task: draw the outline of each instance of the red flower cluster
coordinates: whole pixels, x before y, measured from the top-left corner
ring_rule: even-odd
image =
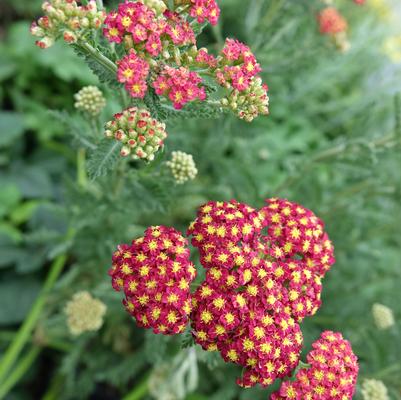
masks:
[[[189,259],[190,254],[187,245],[187,240],[175,229],[162,226],[149,227],[145,232],[144,237],[134,240],[131,245],[119,245],[113,256],[113,265],[109,272],[114,289],[118,291],[123,290],[125,295],[124,304],[127,310],[135,319],[138,325],[145,328],[152,328],[154,332],[169,335],[184,332],[191,309],[190,290],[190,284],[196,276],[196,271]]]
[[[283,383],[279,391],[271,395],[271,400],[283,400],[287,399],[302,400],[324,400],[328,399],[337,400],[352,399],[355,392],[355,388],[358,372],[358,366],[357,359],[352,350],[350,343],[342,337],[341,333],[334,333],[330,331],[325,331],[321,336],[313,345],[313,350],[308,354],[307,360],[311,367],[299,370],[294,381],[287,381]]]
[[[127,55],[117,62],[118,67],[117,78],[120,83],[124,83],[126,90],[130,93],[132,97],[137,97],[142,98],[145,96],[147,89],[147,84],[146,80],[149,73],[149,64],[145,60],[138,56],[134,49],[130,49],[130,51]]]
[[[166,65],[156,80],[152,84],[157,94],[160,95],[167,96],[172,102],[175,109],[180,109],[188,102],[196,100],[204,100],[206,97],[205,89],[201,85],[202,80],[198,74],[189,70],[185,67],[181,67],[177,69],[167,66]]]
[[[353,0],[354,2],[355,3],[359,5],[361,5],[365,4],[366,0]]]
[[[221,52],[221,57],[219,67],[216,71],[216,78],[219,84],[226,87],[231,87],[231,86],[240,91],[247,89],[250,85],[254,77],[261,71],[261,67],[257,62],[256,58],[252,53],[249,47],[235,39],[226,39],[225,45]]]
[[[166,20],[163,24],[164,29],[163,30],[168,39],[170,39],[175,46],[184,46],[188,45],[195,44],[196,41],[194,32],[190,24],[183,19],[178,13],[167,10],[163,14]]]
[[[233,201],[229,203],[211,202],[200,208],[197,218],[187,231],[192,237],[192,244],[199,249],[201,262],[207,270],[205,282],[198,289],[193,297],[193,310],[191,317],[195,339],[205,350],[219,350],[224,359],[241,365],[247,369],[237,383],[248,388],[258,383],[268,386],[278,377],[287,376],[297,364],[302,343],[302,335],[298,325],[291,316],[284,302],[282,287],[275,282],[273,264],[260,256],[264,246],[259,240],[263,226],[263,214],[244,204]]]
[[[241,365],[247,369],[238,383],[247,387],[255,384],[270,385],[277,377],[282,378],[291,373],[298,363],[302,342],[302,336],[298,323],[306,316],[314,314],[320,305],[321,279],[334,261],[332,247],[321,221],[310,211],[295,203],[279,199],[269,199],[266,206],[259,211],[239,202],[210,202],[200,208],[196,219],[191,225],[187,233],[192,236],[192,244],[199,249],[201,264],[207,269],[205,281],[193,296],[192,326],[195,339],[205,350],[218,350],[225,360]]]
[[[162,17],[157,17],[154,11],[140,2],[134,2],[126,0],[125,3],[120,3],[117,11],[113,11],[108,14],[105,23],[104,34],[110,42],[121,43],[123,42],[136,50],[144,53],[144,55],[157,56],[161,53],[163,48],[162,43],[166,41],[175,45],[183,46],[195,43],[195,36],[192,27],[176,13],[166,10]]]
[[[216,25],[218,21],[220,13],[220,9],[217,4],[215,0],[191,0],[192,6],[190,10],[190,15],[194,18],[196,18],[199,23],[203,23],[207,19],[212,25]]]
[[[348,26],[347,22],[343,16],[339,12],[336,8],[332,7],[328,7],[319,12],[317,17],[319,25],[320,33],[333,36],[342,32],[346,31]]]

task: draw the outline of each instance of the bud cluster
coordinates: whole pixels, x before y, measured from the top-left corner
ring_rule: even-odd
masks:
[[[85,332],[99,330],[103,323],[103,317],[106,311],[106,307],[104,303],[97,299],[94,299],[88,291],[82,291],[74,294],[72,299],[66,304],[65,311],[67,318],[67,324],[70,332],[74,335],[79,335]]]
[[[151,114],[146,109],[140,109],[132,107],[114,115],[114,119],[106,123],[105,128],[105,136],[108,138],[113,138],[124,144],[121,150],[121,156],[126,156],[131,155],[133,159],[138,159],[153,160],[156,152],[163,146],[163,142],[167,135],[164,124],[151,117]]]
[[[194,180],[198,172],[192,155],[185,153],[181,151],[173,151],[171,158],[166,164],[170,169],[176,183],[178,184],[182,184],[189,180]]]
[[[336,333],[329,331],[325,331],[317,341],[312,344],[313,349],[307,356],[307,360],[310,367],[300,369],[297,373],[295,381],[287,381],[283,382],[278,392],[272,394],[271,400],[302,399],[330,399],[335,400],[352,399],[354,394],[358,372],[358,367],[357,358],[353,352],[350,343],[342,337],[341,333]]]
[[[83,112],[95,117],[101,113],[106,104],[106,101],[102,93],[97,86],[87,86],[82,88],[79,92],[74,95],[75,101],[74,105],[76,109]]]
[[[42,48],[47,48],[53,45],[56,40],[61,37],[68,43],[74,43],[89,30],[95,29],[99,29],[105,19],[106,15],[104,11],[99,11],[95,0],[89,0],[87,5],[78,5],[78,2],[74,0],[48,0],[41,5],[45,15],[39,18],[37,22],[33,22],[31,26],[31,33],[40,39],[36,41],[36,45]]]
[[[113,265],[109,272],[114,289],[118,291],[123,290],[125,295],[124,304],[127,310],[135,319],[138,325],[145,328],[152,328],[155,333],[161,333],[167,335],[182,333],[185,329],[191,309],[190,286],[196,275],[196,271],[190,260],[190,254],[187,244],[187,240],[175,229],[162,226],[155,226],[147,229],[143,237],[132,241],[131,245],[119,245],[113,256]]]
[[[261,78],[257,77],[252,79],[248,88],[241,92],[235,88],[229,95],[221,100],[221,105],[232,110],[240,119],[244,119],[246,122],[250,122],[259,115],[269,115],[269,98],[267,94],[268,89],[267,85],[263,84]]]
[[[390,400],[387,388],[382,381],[374,379],[367,379],[363,382],[361,391],[364,400]]]
[[[372,309],[372,313],[375,325],[376,325],[378,329],[383,330],[385,330],[391,328],[395,323],[394,317],[392,309],[384,305],[377,303],[373,305]]]

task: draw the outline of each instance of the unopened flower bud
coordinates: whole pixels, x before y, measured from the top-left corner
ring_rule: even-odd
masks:
[[[95,331],[99,330],[103,323],[103,318],[106,311],[106,307],[104,303],[99,300],[92,297],[89,292],[83,291],[74,294],[73,298],[66,304],[65,311],[67,318],[67,325],[72,335],[79,335],[88,331]]]
[[[182,184],[189,180],[194,180],[198,172],[192,155],[185,153],[181,151],[173,151],[172,154],[171,160],[166,163],[166,164],[170,169],[173,176],[177,184]]]
[[[387,388],[382,381],[374,379],[367,379],[363,381],[362,388],[362,395],[364,400],[389,400],[389,397]]]
[[[395,322],[394,319],[393,311],[388,307],[384,305],[377,303],[373,305],[372,309],[372,313],[375,324],[379,330],[384,330],[388,329],[393,326]]]
[[[105,137],[113,138],[123,143],[120,155],[125,156],[131,155],[133,159],[144,159],[152,161],[156,152],[163,146],[163,142],[167,135],[164,124],[151,117],[149,111],[133,107],[125,110],[121,113],[115,114],[114,119],[105,124]]]
[[[94,117],[100,114],[107,103],[102,93],[97,86],[87,86],[82,88],[79,92],[74,95],[75,101],[75,108],[90,115]]]

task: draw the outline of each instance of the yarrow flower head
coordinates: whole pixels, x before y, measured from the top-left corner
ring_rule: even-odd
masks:
[[[123,144],[121,151],[121,155],[125,157],[131,154],[134,159],[138,159],[153,160],[156,153],[163,146],[163,142],[167,135],[164,124],[151,117],[150,112],[144,109],[139,109],[135,107],[131,107],[120,113],[114,115],[114,119],[106,123],[105,128],[105,137],[118,140]]]
[[[343,16],[339,12],[336,8],[332,7],[326,7],[319,13],[317,17],[319,25],[320,33],[328,35],[335,35],[339,33],[347,31],[348,26],[347,22]]]
[[[362,388],[361,392],[364,400],[390,400],[387,388],[382,381],[374,379],[365,379],[362,384]]]
[[[225,290],[214,285],[212,276],[220,273],[217,269],[211,269],[206,281],[198,288],[193,297],[193,310],[191,316],[192,325],[195,341],[208,351],[218,350],[226,362],[232,362],[245,367],[245,372],[236,382],[243,387],[251,387],[258,383],[265,387],[272,384],[276,378],[288,376],[298,363],[302,342],[302,334],[298,324],[283,310],[279,312],[272,312],[276,301],[274,287],[263,295],[264,289],[253,280],[242,286],[238,285],[239,279],[233,270],[226,274],[226,283],[231,286],[231,290]]]
[[[189,259],[190,255],[186,239],[175,229],[162,226],[155,226],[147,229],[143,237],[132,241],[132,245],[120,244],[113,256],[113,265],[109,272],[112,279],[112,284],[116,291],[123,290],[125,295],[124,304],[127,310],[135,319],[138,325],[145,328],[152,328],[155,333],[161,333],[167,335],[182,333],[185,329],[191,309],[190,291],[189,287],[196,275],[196,271]]]
[[[372,307],[372,313],[375,324],[379,330],[385,330],[391,328],[395,323],[393,312],[390,308],[384,305],[375,303]]]
[[[45,15],[31,25],[31,33],[40,39],[36,41],[36,45],[42,48],[46,48],[52,46],[57,39],[61,37],[68,43],[75,43],[82,35],[91,30],[100,28],[106,16],[104,12],[97,9],[97,4],[95,0],[89,0],[87,5],[78,5],[78,2],[73,0],[48,0],[41,5]]]
[[[204,87],[201,86],[202,80],[198,74],[189,70],[185,67],[175,68],[165,66],[158,77],[153,83],[153,86],[157,94],[168,97],[172,102],[175,109],[180,109],[187,103],[196,100],[205,100],[206,94]]]
[[[261,71],[261,68],[249,47],[235,39],[226,39],[225,45],[222,49],[218,67],[216,70],[216,79],[219,84],[230,89],[232,87],[241,92],[247,89],[251,84],[252,79]]]
[[[170,170],[177,184],[182,184],[189,180],[194,180],[198,172],[192,155],[185,153],[181,151],[173,151],[172,154],[171,160],[166,163]]]
[[[341,333],[336,333],[329,331],[323,332],[319,340],[312,344],[313,350],[307,355],[307,360],[310,367],[301,369],[297,372],[295,381],[287,381],[282,384],[278,392],[272,394],[271,399],[274,400],[286,399],[301,400],[313,399],[320,400],[328,399],[337,400],[352,399],[355,392],[356,382],[358,374],[358,368],[357,358],[353,352],[350,343],[342,337]]]
[[[220,9],[217,4],[216,0],[191,0],[190,2],[191,4],[190,15],[198,21],[198,23],[202,23],[207,19],[212,25],[216,25],[218,21],[220,14]]]
[[[302,336],[299,326],[291,314],[291,310],[286,303],[286,292],[280,282],[276,282],[276,269],[272,262],[260,257],[264,245],[260,240],[265,214],[244,204],[231,201],[230,203],[218,202],[210,202],[200,208],[197,219],[191,225],[188,232],[192,237],[192,244],[199,249],[201,264],[207,269],[205,281],[192,298],[194,307],[191,317],[195,341],[207,350],[219,350],[224,359],[243,366],[247,369],[238,383],[247,388],[258,383],[268,386],[277,378],[287,376],[298,363],[302,340]]]
[[[102,93],[98,87],[94,86],[87,86],[82,88],[79,92],[74,95],[75,101],[75,108],[94,117],[95,117],[101,113],[106,104],[106,101]]]
[[[93,298],[89,292],[85,291],[81,291],[74,294],[71,300],[66,304],[65,311],[67,318],[67,324],[70,332],[74,335],[79,335],[85,332],[99,330],[103,324],[103,318],[106,311],[106,307],[104,303],[97,299]]]
[[[129,53],[117,62],[118,68],[117,77],[119,82],[124,84],[126,90],[130,93],[132,97],[139,98],[143,98],[147,91],[147,85],[146,80],[148,76],[149,72],[149,65],[147,61],[139,57],[135,51],[136,50],[131,49]]]

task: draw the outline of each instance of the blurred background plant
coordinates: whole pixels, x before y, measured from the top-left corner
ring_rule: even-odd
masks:
[[[166,128],[171,132],[164,151],[153,163],[129,171],[122,181],[118,167],[108,176],[95,179],[88,160],[89,178],[85,166],[85,153],[92,151],[85,141],[88,137],[102,137],[102,124],[120,109],[117,93],[103,86],[67,44],[59,43],[44,52],[36,48],[29,33],[30,22],[40,14],[40,0],[3,0],[0,5],[0,101],[2,108],[0,115],[0,398],[15,399],[190,399],[266,399],[273,389],[241,389],[234,383],[239,369],[191,345],[190,335],[168,338],[138,329],[121,306],[120,296],[111,289],[107,272],[115,246],[142,234],[147,225],[164,224],[184,230],[202,202],[235,199],[260,208],[265,197],[282,196],[305,205],[323,219],[335,247],[337,262],[324,281],[323,305],[316,315],[302,324],[307,349],[325,328],[340,331],[351,341],[361,365],[357,399],[401,399],[400,307],[401,249],[401,175],[401,11],[398,1],[367,0],[363,7],[348,0],[332,1],[348,21],[349,50],[344,52],[317,30],[316,13],[327,5],[317,0],[221,0],[222,15],[218,26],[206,29],[200,40],[212,51],[222,44],[223,36],[235,37],[249,44],[259,61],[270,90],[270,116],[255,119],[251,125],[228,115],[213,119],[171,120]],[[65,307],[78,291],[86,291],[107,310],[98,325],[100,330],[71,335]],[[167,163],[173,150],[192,154],[198,171],[196,178],[177,186]],[[97,103],[100,115],[74,111],[75,94],[88,85],[98,85],[108,104]],[[115,6],[115,2],[105,2],[106,6]]]

